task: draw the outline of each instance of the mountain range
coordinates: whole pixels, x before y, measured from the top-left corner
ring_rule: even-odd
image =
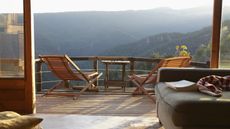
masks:
[[[107,50],[101,53],[106,53],[107,56],[122,56],[120,55],[127,56],[138,56],[147,57],[155,55],[153,54],[158,54],[162,56],[168,56],[175,55],[177,45],[186,45],[188,48],[188,50],[191,55],[195,54],[196,50],[201,46],[199,45],[206,45],[210,43],[211,37],[211,27],[206,27],[197,31],[186,33],[164,33],[158,34],[151,36],[146,37],[135,42],[117,46],[117,47]]]
[[[34,15],[34,22],[36,55],[43,54],[67,54],[71,56],[84,56],[107,55],[122,55],[145,56],[155,52],[167,49],[169,53],[172,53],[175,47],[174,46],[178,44],[184,43],[192,46],[192,54],[198,46],[194,44],[200,44],[200,40],[196,42],[193,36],[197,35],[199,38],[199,33],[201,33],[202,42],[206,43],[210,38],[210,28],[203,28],[206,27],[211,26],[212,18],[212,12],[210,8],[196,8],[180,10],[176,10],[168,8],[157,8],[159,9],[132,11],[133,10],[123,11],[114,11],[106,12],[100,11],[78,12],[48,13],[39,13]],[[226,17],[230,13],[225,13]],[[192,40],[192,42],[188,42],[188,40]],[[143,49],[146,51],[140,50],[136,49]]]

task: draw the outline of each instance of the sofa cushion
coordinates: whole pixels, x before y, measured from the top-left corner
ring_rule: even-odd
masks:
[[[36,129],[38,129],[38,126],[37,126],[42,120],[42,118],[40,118],[32,116],[26,115],[22,115],[22,116],[15,112],[9,111],[3,111],[5,112],[0,112],[0,129],[35,129],[36,126]]]
[[[205,125],[212,126],[219,126],[230,125],[229,123],[230,119],[230,92],[223,92],[223,96],[219,97],[214,97],[204,94],[201,93],[197,91],[192,91],[184,92],[176,91],[168,87],[163,83],[160,83],[156,85],[155,90],[157,98],[157,102],[163,103],[163,105],[168,107],[167,108],[168,112],[170,112],[170,116],[173,122],[176,126],[207,126]]]

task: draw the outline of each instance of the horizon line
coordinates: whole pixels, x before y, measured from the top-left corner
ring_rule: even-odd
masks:
[[[31,11],[33,13],[58,13],[73,12],[119,12],[134,11],[143,11],[163,9],[176,10],[174,11],[186,10],[200,8],[213,8],[210,6],[200,6],[188,8],[175,8],[164,6],[166,7],[161,6],[163,7],[150,8],[146,9],[129,9],[113,10],[65,10],[67,11],[63,10],[58,10],[42,11],[34,11],[32,8]],[[0,12],[1,13],[22,13],[22,11],[3,11],[5,12]],[[228,6],[223,6],[226,7],[230,7]]]

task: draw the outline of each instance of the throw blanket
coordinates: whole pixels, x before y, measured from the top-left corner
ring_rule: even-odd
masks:
[[[222,92],[223,90],[230,91],[230,76],[225,76],[223,77],[215,75],[209,75],[211,76],[207,76],[200,79],[197,83],[198,88],[200,92],[208,94],[214,96],[218,97],[222,96]]]

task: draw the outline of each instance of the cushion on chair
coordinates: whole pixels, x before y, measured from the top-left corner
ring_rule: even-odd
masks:
[[[26,115],[22,115],[22,116],[17,113],[10,111],[3,111],[5,112],[0,112],[0,129],[32,129],[36,127],[37,127],[37,126],[42,120],[42,118],[40,118],[32,116]]]
[[[176,91],[168,87],[163,83],[158,83],[155,88],[156,94],[158,100],[157,100],[160,104],[159,108],[162,108],[161,111],[164,111],[164,114],[171,114],[168,116],[172,118],[170,118],[176,126],[207,126],[205,125],[212,126],[222,126],[229,125],[230,117],[230,92],[223,92],[223,96],[221,97],[214,97],[207,95],[201,93],[197,91],[193,91],[183,92]]]

